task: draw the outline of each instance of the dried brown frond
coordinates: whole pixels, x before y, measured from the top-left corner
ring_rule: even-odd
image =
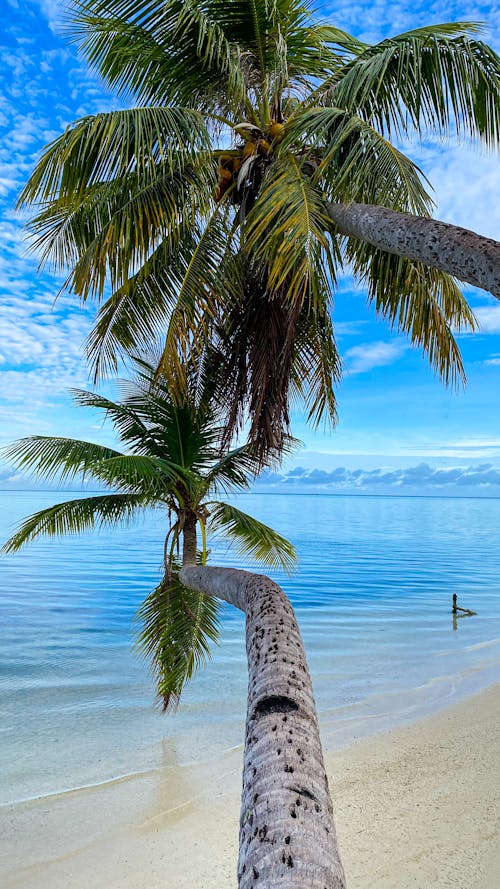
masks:
[[[296,348],[296,332],[301,306],[290,301],[284,292],[272,293],[267,289],[264,274],[249,270],[244,279],[241,300],[232,305],[220,330],[223,358],[222,378],[223,398],[228,407],[226,439],[230,440],[243,425],[246,417],[250,418],[249,440],[254,443],[260,461],[263,465],[271,453],[279,451],[290,428],[289,393]]]

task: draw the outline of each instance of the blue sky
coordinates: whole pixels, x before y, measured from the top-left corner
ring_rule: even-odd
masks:
[[[482,292],[466,289],[480,323],[480,333],[460,337],[468,379],[465,391],[447,391],[429,370],[424,358],[366,307],[364,295],[343,279],[335,302],[334,319],[345,372],[338,393],[340,421],[335,432],[307,429],[299,413],[294,417],[294,433],[306,444],[284,471],[285,475],[301,466],[308,472],[294,476],[293,486],[306,485],[311,489],[399,491],[409,489],[456,493],[467,490],[500,495],[500,413],[498,409],[500,373],[500,302]],[[117,103],[85,67],[61,33],[59,18],[64,5],[53,0],[4,0],[1,8],[0,69],[0,373],[0,446],[27,434],[55,434],[110,441],[110,431],[101,428],[98,416],[71,407],[67,387],[89,385],[81,348],[92,323],[92,309],[82,309],[75,299],[63,293],[54,306],[60,283],[47,272],[37,274],[36,258],[27,255],[21,217],[13,211],[17,193],[32,168],[42,147],[78,116],[112,108]],[[484,154],[469,145],[444,145],[430,139],[423,144],[410,146],[409,153],[419,161],[435,188],[436,215],[500,240],[500,164],[498,156]],[[361,0],[357,2],[325,3],[320,8],[324,17],[370,41],[426,23],[453,20],[485,21],[488,41],[500,50],[493,37],[500,34],[500,5],[481,2],[388,2]],[[0,486],[19,483],[6,465],[0,463]],[[437,468],[457,471],[453,478],[432,475]],[[347,472],[326,478],[342,466]],[[326,474],[313,480],[310,476],[316,470]]]

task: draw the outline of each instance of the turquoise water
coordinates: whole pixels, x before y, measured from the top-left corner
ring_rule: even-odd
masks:
[[[152,769],[212,760],[242,741],[246,693],[243,617],[229,607],[225,610],[223,639],[210,664],[190,686],[175,716],[163,716],[155,706],[153,687],[145,667],[132,650],[132,620],[138,604],[158,579],[162,556],[162,524],[157,514],[117,533],[96,533],[60,541],[43,541],[0,561],[0,771],[2,778],[0,803],[32,798]],[[281,580],[295,605],[309,656],[325,743],[332,747],[384,727],[415,718],[500,680],[500,500],[247,494],[238,498],[237,503],[290,538],[297,547],[301,565],[293,579]],[[22,516],[71,495],[46,492],[0,493],[0,538],[5,539]],[[478,611],[477,616],[452,622],[451,597],[455,591],[461,604]],[[221,564],[238,564],[226,546],[214,542],[211,561]]]

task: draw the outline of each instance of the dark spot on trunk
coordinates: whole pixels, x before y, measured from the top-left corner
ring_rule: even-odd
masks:
[[[317,798],[312,792],[305,788],[296,787],[292,787],[291,790],[295,792],[301,796],[306,797],[306,798],[317,802]],[[298,800],[296,804],[300,804]]]
[[[289,845],[291,840],[290,834],[289,836],[286,836],[284,842],[285,840],[285,844]]]
[[[258,879],[259,875],[259,874],[258,870],[257,870],[254,865],[253,870],[253,875],[254,879]]]
[[[285,713],[299,710],[298,706],[292,699],[285,696],[269,696],[264,698],[256,704],[251,717],[252,720],[257,720],[270,714],[281,713]]]
[[[293,864],[293,860],[291,856],[292,855],[289,855],[287,861],[287,863],[288,867],[292,868],[294,866]]]

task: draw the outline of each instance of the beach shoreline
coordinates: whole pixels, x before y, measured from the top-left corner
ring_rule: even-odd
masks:
[[[500,869],[500,687],[496,686],[415,722],[364,738],[340,749],[326,752],[339,841],[350,889],[465,889],[495,889]],[[235,889],[242,747],[226,752],[217,762],[173,770],[158,769],[148,773],[2,808],[4,859],[2,885],[5,889],[178,889]]]

